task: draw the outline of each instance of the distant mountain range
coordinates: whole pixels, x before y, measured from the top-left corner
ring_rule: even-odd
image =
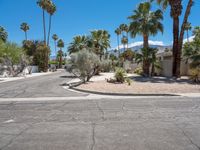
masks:
[[[160,51],[157,53],[161,53],[163,52],[167,49],[172,49],[172,48],[171,44],[170,46],[164,45],[161,41],[160,43],[151,41],[150,43],[149,41],[149,46],[152,48],[156,48]],[[129,48],[133,50],[131,51],[137,52],[138,50],[139,52],[142,47],[143,49],[143,42],[135,42],[137,43],[133,43],[129,44]],[[114,54],[116,49],[117,49],[119,48],[115,48],[109,51],[110,55],[112,53]],[[124,52],[124,49],[122,45],[120,45],[120,53]]]

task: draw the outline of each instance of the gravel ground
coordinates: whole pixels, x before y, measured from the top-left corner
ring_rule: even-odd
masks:
[[[133,80],[131,86],[128,86],[127,83],[123,84],[119,84],[107,83],[105,80],[92,82],[85,84],[83,84],[76,88],[80,89],[94,91],[109,93],[123,93],[142,94],[158,94],[179,93],[200,93],[200,85],[196,85],[191,83],[186,79],[182,79],[177,81],[175,81],[169,78],[144,78],[136,76],[132,78]]]

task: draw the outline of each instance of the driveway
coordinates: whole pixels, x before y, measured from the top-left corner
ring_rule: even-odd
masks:
[[[3,150],[200,150],[200,98],[180,98],[174,97],[166,98],[162,98],[153,98],[143,99],[139,98],[111,100],[112,99],[90,100],[76,100],[49,102],[0,102],[0,149]]]
[[[67,97],[80,96],[84,96],[84,94],[80,94],[76,93],[63,89],[61,85],[72,79],[72,78],[69,73],[68,74],[65,70],[61,70],[61,71],[47,75],[35,77],[24,79],[13,81],[2,83],[0,83],[0,98],[26,98],[45,97]]]

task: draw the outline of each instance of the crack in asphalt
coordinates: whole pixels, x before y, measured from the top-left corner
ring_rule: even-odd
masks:
[[[200,150],[200,146],[199,146],[195,143],[193,141],[186,133],[182,128],[175,124],[177,128],[181,131],[185,138],[194,146],[199,150]]]
[[[90,150],[94,150],[96,142],[95,137],[95,130],[96,124],[94,123],[91,124],[92,130],[92,137],[91,135],[92,139],[91,137],[92,141],[91,146],[90,145]]]
[[[103,121],[107,120],[105,118],[105,114],[104,110],[100,107],[99,103],[97,101],[95,102],[98,109],[101,113],[102,115],[102,117],[101,117]]]
[[[7,144],[4,146],[0,148],[0,150],[3,150],[4,149],[13,143],[14,140],[16,139],[18,139],[16,138],[20,136],[32,127],[32,125],[29,125],[28,127],[23,130],[9,141],[8,144]]]

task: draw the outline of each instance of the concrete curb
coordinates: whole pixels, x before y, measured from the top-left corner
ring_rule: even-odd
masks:
[[[134,93],[136,94],[130,93],[109,93],[101,92],[86,90],[75,88],[78,86],[72,86],[68,88],[71,89],[75,91],[81,92],[89,94],[103,95],[108,96],[182,96],[179,94],[171,94],[173,93],[165,94],[157,94],[151,93],[153,94],[149,93],[139,94]]]

